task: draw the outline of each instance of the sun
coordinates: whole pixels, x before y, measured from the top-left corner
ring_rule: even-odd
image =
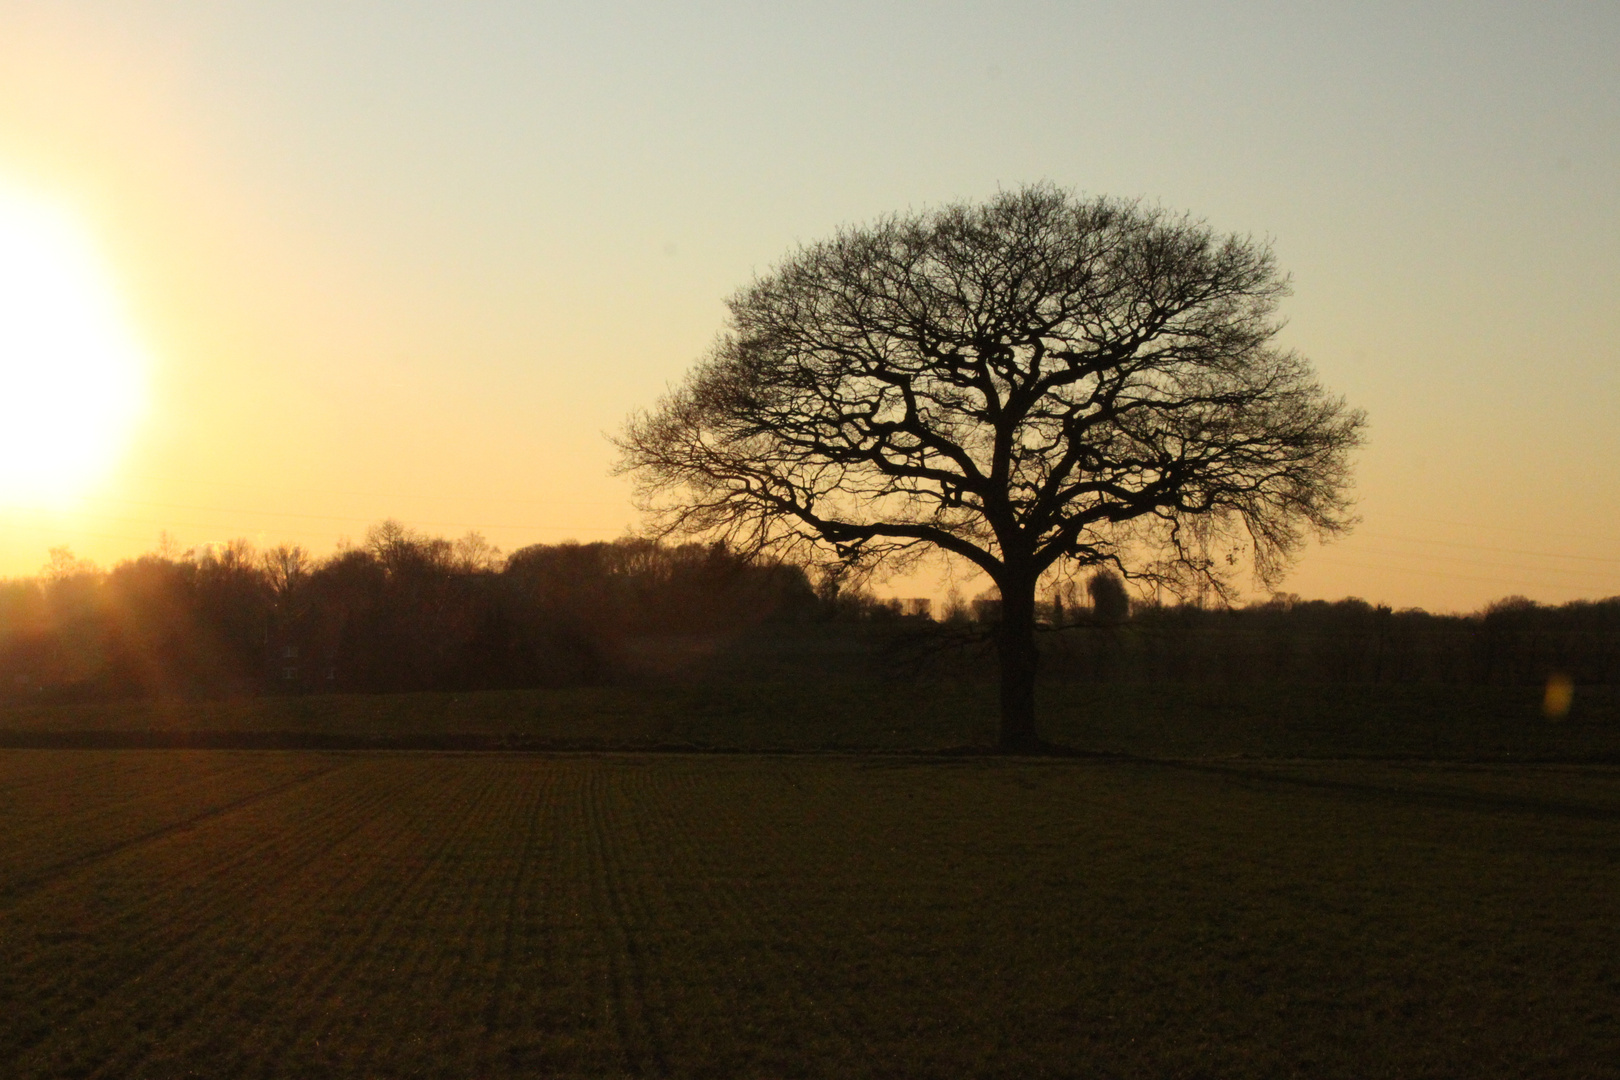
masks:
[[[0,184],[0,506],[54,505],[73,500],[115,464],[143,407],[146,359],[125,316],[107,266],[87,230],[67,212],[28,193]]]

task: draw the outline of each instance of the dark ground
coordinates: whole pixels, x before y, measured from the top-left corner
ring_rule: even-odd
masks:
[[[0,1074],[19,1077],[120,1076],[1620,1076],[1620,779],[1612,696],[1582,689],[1568,721],[1546,722],[1527,692],[1344,688],[1277,690],[1102,688],[1048,699],[1051,737],[1114,757],[1029,759],[940,752],[989,740],[985,688],[825,685],[794,691],[764,684],[364,698],[305,698],[10,710],[0,720],[6,739],[418,740],[459,739],[609,746],[700,746],[728,753],[13,749],[0,751]]]
[[[774,681],[650,682],[638,685],[467,693],[267,697],[214,701],[144,701],[0,708],[0,746],[44,748],[74,746],[198,746],[256,748],[823,750],[939,751],[984,748],[995,744],[995,689],[989,684],[806,678]],[[1612,687],[1578,687],[1571,713],[1561,722],[1542,718],[1540,691],[1519,687],[1316,685],[1093,685],[1049,683],[1041,689],[1042,733],[1052,742],[1082,751],[1155,757],[1352,758],[1545,762],[1620,763],[1620,694]]]

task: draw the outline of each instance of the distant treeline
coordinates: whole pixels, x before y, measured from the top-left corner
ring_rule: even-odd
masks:
[[[1044,664],[1048,675],[1073,681],[1219,683],[1251,682],[1494,685],[1539,685],[1558,672],[1584,685],[1620,685],[1620,599],[1543,606],[1520,597],[1502,600],[1473,615],[1439,615],[1420,610],[1394,610],[1355,599],[1330,602],[1282,598],[1241,608],[1207,609],[1194,606],[1137,606],[1127,618],[1116,621],[1078,618],[1066,629],[1047,635]]]
[[[680,640],[725,637],[771,621],[861,617],[861,598],[820,599],[800,566],[757,563],[717,545],[666,546],[647,540],[530,546],[503,557],[475,534],[457,542],[414,534],[391,521],[370,530],[365,543],[318,561],[297,546],[257,552],[245,541],[182,554],[150,554],[102,571],[57,548],[40,578],[0,582],[0,695],[72,698],[265,692],[451,690],[589,683],[668,662]]]
[[[57,548],[40,577],[0,582],[0,700],[48,700],[267,693],[463,690],[586,684],[687,671],[817,678],[836,673],[990,675],[985,638],[998,610],[993,596],[948,602],[933,621],[924,602],[881,601],[790,564],[758,562],[721,545],[666,545],[645,539],[529,546],[504,557],[475,534],[456,541],[424,536],[387,521],[369,531],[364,543],[319,560],[295,545],[257,551],[243,541],[184,553],[158,552],[100,570]],[[1538,684],[1557,671],[1583,684],[1620,684],[1620,598],[1550,607],[1512,598],[1467,616],[1283,598],[1238,609],[1130,604],[1119,581],[1105,576],[1052,591],[1045,606],[1044,673],[1065,682]]]

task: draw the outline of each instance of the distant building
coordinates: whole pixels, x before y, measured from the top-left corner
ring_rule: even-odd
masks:
[[[295,628],[266,628],[264,687],[272,693],[300,693],[321,690],[323,681],[327,690],[336,684],[338,668],[336,648],[311,642]]]

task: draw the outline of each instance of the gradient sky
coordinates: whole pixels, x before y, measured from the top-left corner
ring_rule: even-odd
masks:
[[[95,487],[58,506],[0,506],[0,575],[35,573],[57,543],[105,564],[152,549],[165,528],[182,547],[240,536],[325,551],[385,516],[445,536],[478,529],[499,545],[621,536],[637,519],[603,436],[681,377],[721,327],[724,298],[791,248],[847,224],[1040,180],[1192,211],[1219,229],[1269,237],[1295,284],[1285,339],[1372,420],[1357,476],[1362,524],[1351,538],[1306,553],[1285,588],[1303,595],[1464,610],[1512,593],[1549,601],[1620,594],[1620,6],[1613,3],[1184,3],[688,4],[79,2],[0,0],[0,181],[54,201],[94,236],[150,364],[143,415],[121,454]],[[0,356],[8,413],[44,407],[25,399]]]

